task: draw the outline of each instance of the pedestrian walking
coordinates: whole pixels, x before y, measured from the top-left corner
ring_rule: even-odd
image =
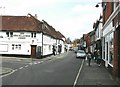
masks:
[[[87,55],[88,64],[90,67],[91,60],[92,58],[90,50]]]
[[[101,64],[101,59],[100,50],[98,50],[97,53],[97,63],[99,67]]]

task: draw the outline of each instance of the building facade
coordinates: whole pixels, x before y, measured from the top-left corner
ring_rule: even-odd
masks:
[[[102,57],[105,67],[107,67],[110,72],[115,76],[119,78],[120,78],[120,65],[119,50],[119,42],[120,26],[119,28],[120,24],[120,2],[104,2],[102,3],[103,9],[103,22],[102,37]]]
[[[26,15],[28,16],[2,16],[0,17],[2,21],[1,24],[2,22],[0,29],[0,45],[1,49],[0,50],[0,54],[4,55],[21,56],[25,56],[35,58],[37,57],[40,58],[43,56],[49,55],[53,54],[53,50],[52,49],[54,44],[58,45],[57,44],[57,40],[60,40],[61,45],[64,47],[64,40],[62,40],[62,37],[57,36],[57,32],[56,34],[51,33],[52,30],[51,29],[48,25],[45,27],[43,22],[40,21],[36,18],[30,14]],[[59,34],[63,36],[61,33]],[[60,38],[55,38],[58,37]],[[42,27],[44,26],[44,28]],[[65,38],[64,36],[63,38]]]

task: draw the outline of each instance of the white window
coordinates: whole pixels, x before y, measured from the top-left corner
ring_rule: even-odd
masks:
[[[32,38],[36,38],[36,33],[31,33],[31,36]]]
[[[102,58],[105,59],[105,38],[104,36],[102,43],[102,55],[103,53]]]
[[[13,32],[6,32],[7,37],[13,37]]]
[[[10,32],[10,37],[13,37],[13,32]]]
[[[12,44],[12,50],[21,50],[21,44]]]
[[[6,32],[7,37],[9,37],[9,32]]]
[[[18,47],[20,48],[17,49],[21,50],[21,45],[19,43]]]
[[[110,57],[109,62],[112,66],[113,64],[113,57],[114,59],[113,55],[113,51],[114,53],[113,48],[113,43],[114,45],[113,40],[113,31],[110,35],[109,46],[109,59]]]
[[[12,50],[14,50],[14,44],[12,44]]]

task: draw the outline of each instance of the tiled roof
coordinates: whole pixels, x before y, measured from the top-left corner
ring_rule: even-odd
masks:
[[[59,39],[65,38],[66,37],[62,34],[60,33],[62,32],[57,31],[57,33],[59,37]]]
[[[57,34],[56,30],[45,21],[43,19],[43,23],[48,27],[46,28],[50,35],[57,39],[59,39]],[[44,30],[44,29],[43,28],[43,30]]]
[[[0,30],[5,31],[24,31],[39,32],[43,32],[43,33],[53,37],[53,38],[60,39],[64,38],[64,37],[60,32],[55,30],[55,28],[54,28],[46,22],[43,20],[42,22],[40,21],[30,14],[27,15],[29,16],[0,16],[1,21],[2,19],[2,24],[0,24]],[[44,29],[43,27],[44,25]]]
[[[41,31],[40,27],[38,27],[38,23],[39,24],[37,20],[31,16],[1,16],[2,18],[2,28],[0,28],[0,30],[5,31],[3,30],[16,31],[35,31],[36,32]]]

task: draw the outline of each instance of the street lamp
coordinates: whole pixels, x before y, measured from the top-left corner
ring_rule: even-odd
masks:
[[[95,7],[99,7],[99,4],[103,4],[100,2],[98,3],[97,3]]]

